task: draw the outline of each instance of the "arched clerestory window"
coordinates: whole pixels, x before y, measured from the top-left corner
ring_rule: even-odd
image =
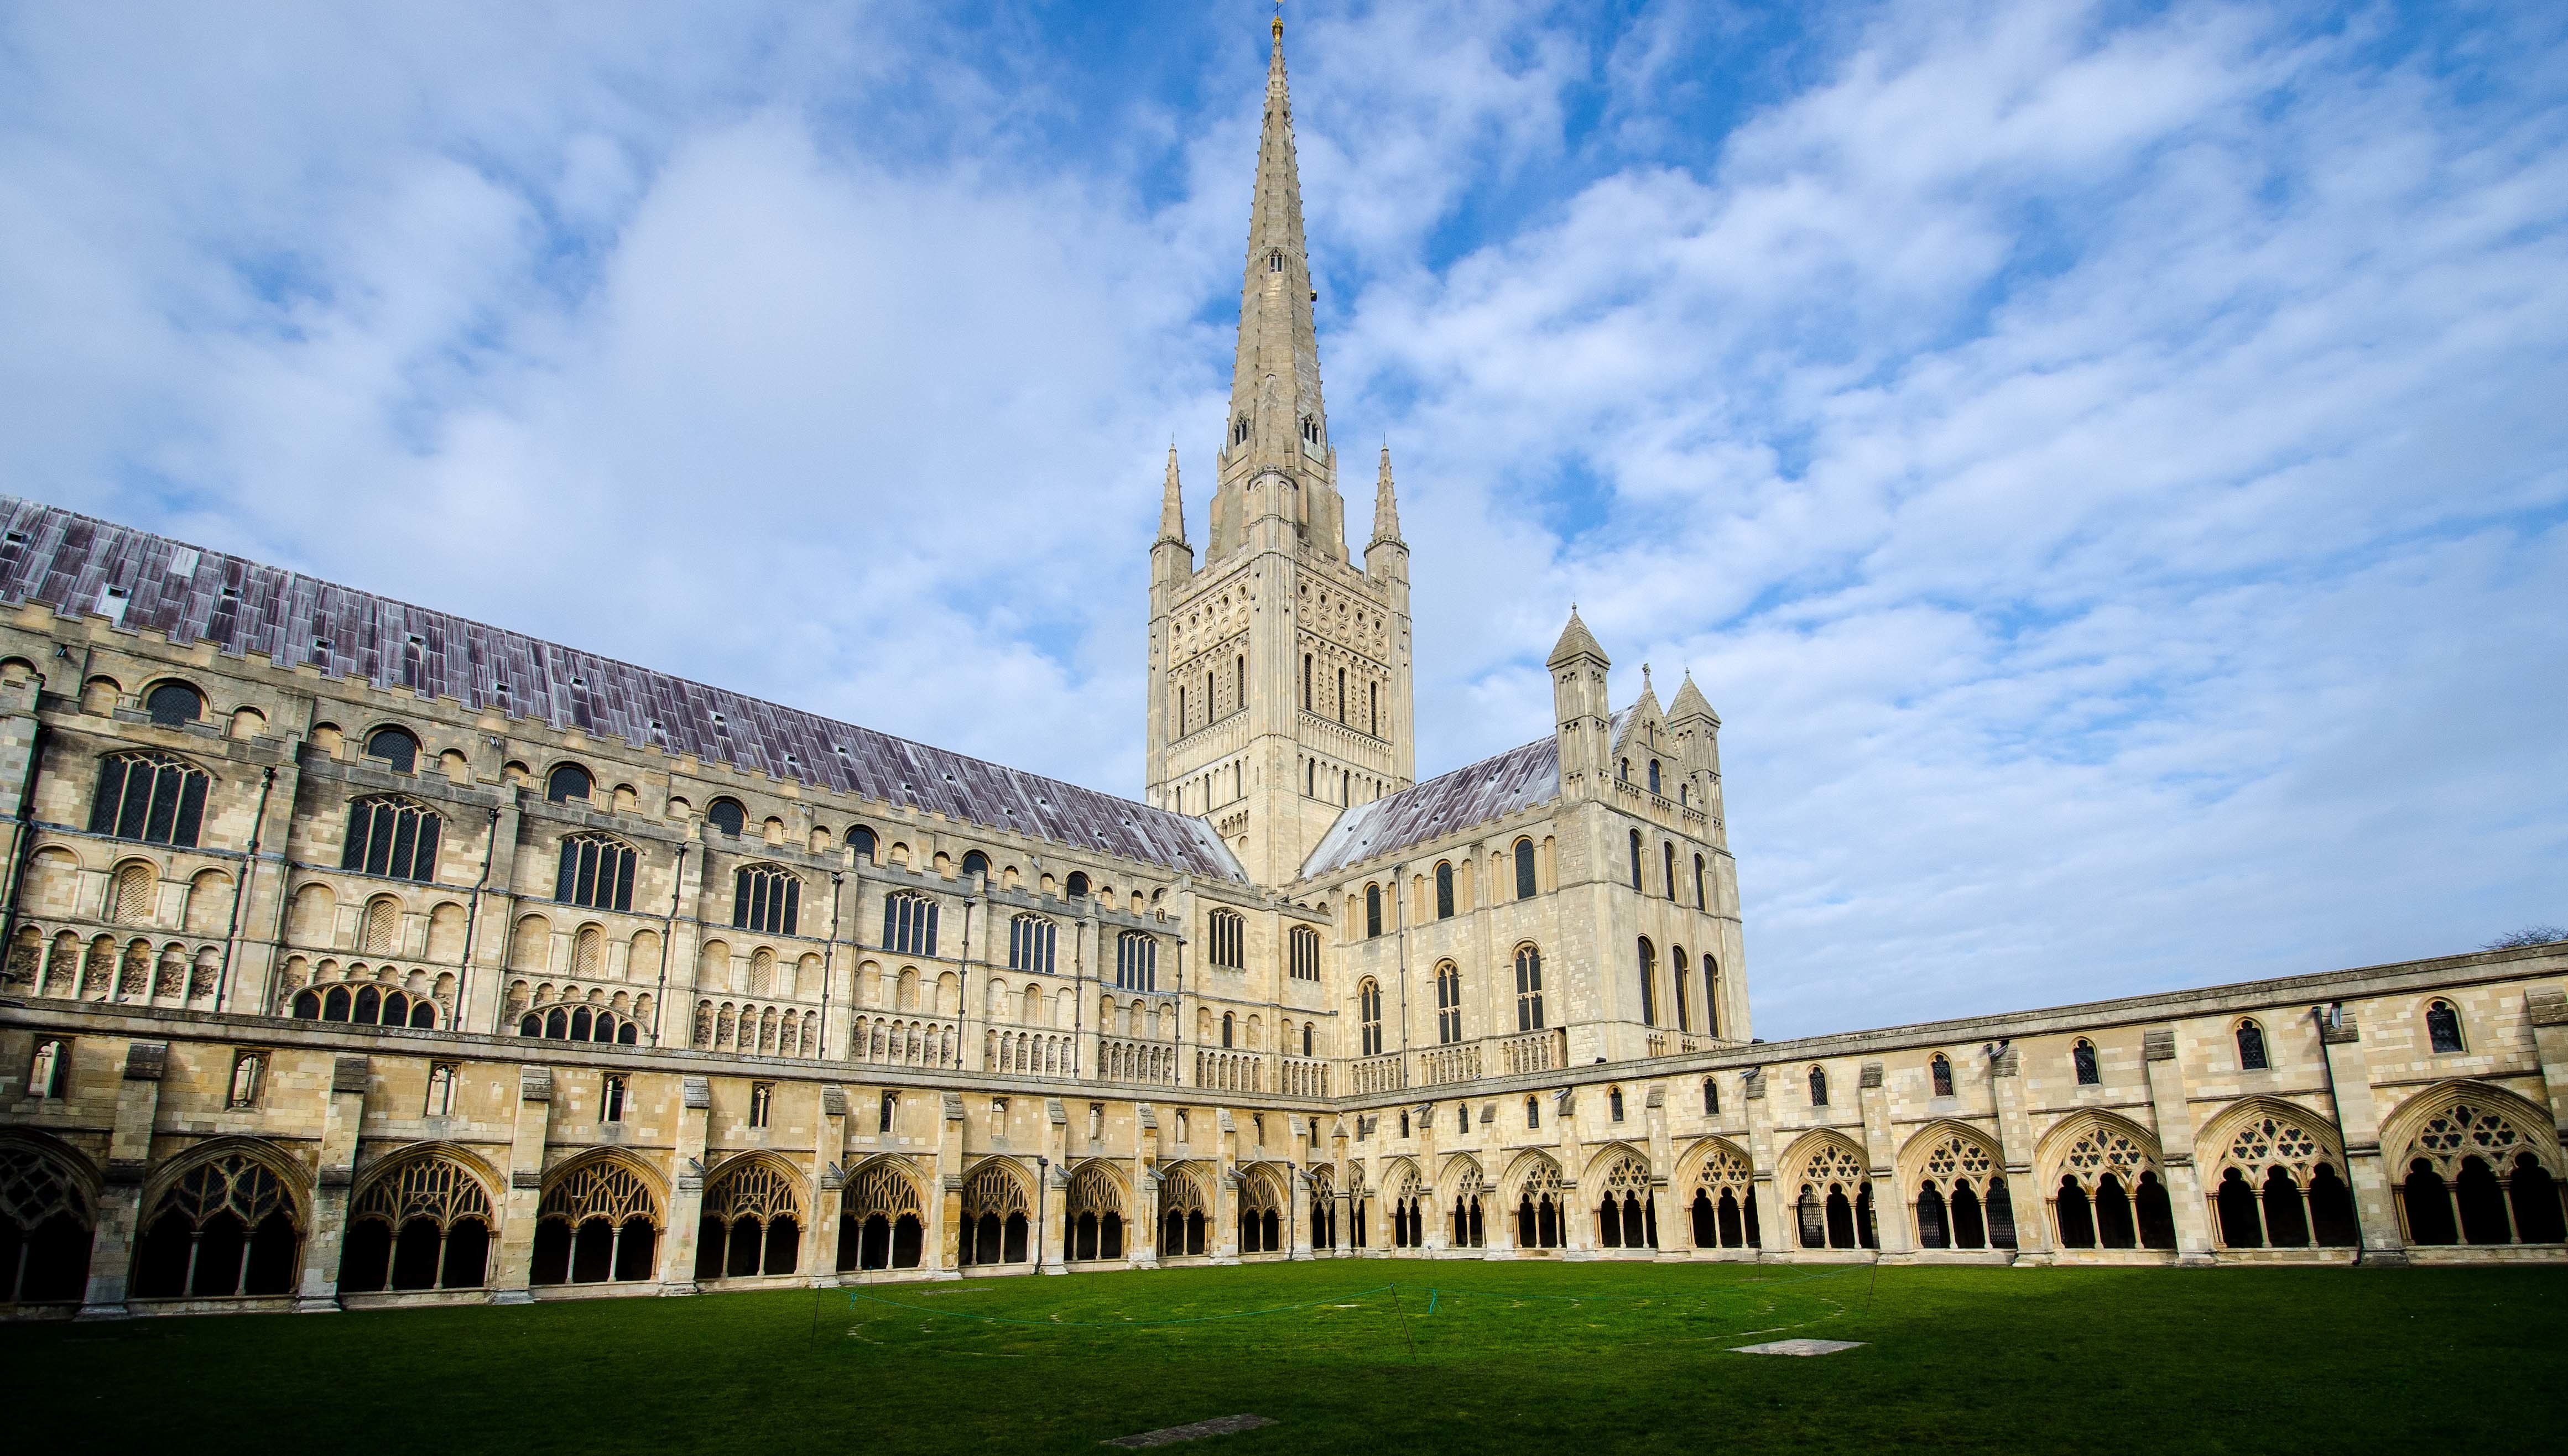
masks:
[[[174,680],[167,680],[157,685],[145,695],[144,706],[153,724],[160,727],[176,727],[198,722],[204,714],[205,700],[200,692],[188,684]]]
[[[1518,900],[1531,899],[1537,892],[1534,847],[1530,839],[1519,839],[1513,848],[1515,895]]]
[[[1541,956],[1537,947],[1527,944],[1518,947],[1515,958],[1516,1003],[1520,1032],[1540,1030],[1545,1028]]]
[[[2096,1050],[2090,1041],[2081,1038],[2074,1043],[2072,1050],[2073,1067],[2077,1083],[2081,1085],[2096,1085],[2100,1083],[2100,1073]]]
[[[436,879],[442,820],[425,802],[395,795],[361,797],[351,803],[341,869],[425,883]]]
[[[638,854],[631,845],[603,835],[574,833],[561,842],[555,900],[574,906],[630,912]]]
[[[404,728],[388,726],[376,728],[365,740],[364,755],[377,759],[396,771],[415,772],[420,746],[418,739]]]
[[[593,789],[593,778],[584,766],[570,761],[555,766],[547,775],[545,795],[548,802],[585,802],[590,799]]]
[[[188,848],[197,847],[211,775],[204,769],[175,755],[147,751],[110,753],[101,760],[100,775],[89,823],[89,832],[130,840]]]
[[[736,873],[734,927],[762,934],[791,936],[799,933],[800,879],[790,871],[774,863],[742,866]]]
[[[1380,886],[1368,884],[1365,894],[1366,935],[1368,939],[1379,938],[1383,932],[1383,899]]]
[[[1358,988],[1361,1054],[1367,1056],[1379,1055],[1383,1051],[1382,1001],[1379,983],[1368,977]]]
[[[1438,1005],[1438,1037],[1440,1044],[1453,1044],[1462,1040],[1462,1000],[1461,973],[1454,963],[1447,961],[1439,965],[1436,972]]]
[[[1439,920],[1451,918],[1455,913],[1454,874],[1450,861],[1440,861],[1435,870],[1436,915]]]

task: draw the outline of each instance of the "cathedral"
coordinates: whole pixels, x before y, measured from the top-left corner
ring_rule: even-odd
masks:
[[[23,499],[0,499],[0,1315],[47,1317],[482,1303],[1325,1258],[2121,1264],[2479,1262],[2566,1258],[2560,1128],[2568,1119],[2568,953],[2540,946],[1777,1042],[1753,1038],[1738,883],[1725,825],[1718,715],[1693,683],[1615,698],[1609,653],[1572,611],[1548,657],[1556,714],[1518,748],[1418,779],[1409,566],[1387,449],[1374,464],[1371,529],[1353,550],[1319,353],[1279,18],[1274,23],[1230,397],[1198,555],[1170,450],[1148,570],[1146,783],[1128,800]]]

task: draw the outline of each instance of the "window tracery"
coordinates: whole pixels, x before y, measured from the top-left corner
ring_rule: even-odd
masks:
[[[847,1183],[842,1199],[837,1266],[840,1271],[917,1268],[920,1264],[923,1242],[922,1208],[916,1182],[889,1159],[877,1159],[859,1168]],[[885,1093],[883,1130],[889,1130],[893,1094]]]
[[[2154,1155],[2128,1132],[2102,1121],[2089,1121],[2062,1158],[2060,1184],[2051,1194],[2053,1219],[2061,1247],[2068,1249],[2175,1248],[2172,1211]]]
[[[1801,1247],[1808,1249],[1877,1248],[1877,1235],[1871,1211],[1871,1187],[1857,1153],[1832,1139],[1816,1147],[1802,1166],[1796,1210]]]
[[[1529,1249],[1558,1249],[1563,1247],[1566,1222],[1563,1179],[1559,1167],[1546,1157],[1540,1157],[1519,1179],[1519,1202],[1517,1210],[1517,1247]]]
[[[94,1208],[84,1184],[69,1164],[48,1149],[14,1141],[0,1141],[0,1303],[28,1305],[78,1301],[85,1295],[93,1244]]]
[[[762,863],[743,866],[736,872],[734,927],[760,934],[793,936],[799,933],[800,878],[780,865]]]
[[[555,899],[566,904],[630,913],[637,861],[635,848],[619,840],[596,834],[576,834],[565,837],[560,847]]]
[[[896,892],[884,898],[882,948],[895,954],[933,957],[937,953],[938,905],[927,897],[907,892]]]
[[[134,1291],[138,1299],[282,1295],[290,1292],[300,1261],[299,1207],[282,1177],[265,1163],[243,1152],[210,1157],[185,1170],[160,1196],[137,1249]]]
[[[651,1187],[635,1169],[616,1158],[598,1158],[573,1167],[556,1178],[539,1204],[530,1283],[541,1285],[639,1282],[654,1278],[661,1213]]]
[[[360,797],[352,802],[341,864],[342,870],[426,883],[436,880],[442,818],[423,802],[398,795]]]
[[[1748,1159],[1726,1145],[1718,1145],[1697,1164],[1691,1209],[1695,1247],[1709,1249],[1757,1248],[1763,1246]]]
[[[695,1277],[702,1280],[794,1274],[798,1269],[803,1217],[796,1179],[762,1156],[739,1160],[712,1179],[705,1188],[699,1228]]]
[[[2409,1243],[2419,1245],[2555,1244],[2568,1241],[2568,1208],[2564,1208],[2557,1155],[2545,1140],[2520,1127],[2489,1098],[2463,1093],[2422,1121],[2401,1160],[2407,1170],[2398,1189]]]
[[[340,1289],[345,1293],[475,1288],[484,1285],[493,1217],[482,1183],[455,1159],[435,1155],[410,1157],[373,1177],[352,1205],[340,1273]]]
[[[1020,1264],[1027,1261],[1030,1205],[1023,1181],[1007,1161],[989,1158],[967,1177],[962,1191],[961,1262],[966,1265]]]
[[[1289,1202],[1275,1169],[1262,1163],[1247,1169],[1240,1180],[1239,1253],[1250,1254],[1286,1252]]]
[[[1596,1211],[1600,1244],[1605,1248],[1656,1249],[1659,1243],[1654,1190],[1648,1166],[1636,1155],[1625,1151],[1614,1156],[1606,1167],[1602,1183],[1602,1196]]]

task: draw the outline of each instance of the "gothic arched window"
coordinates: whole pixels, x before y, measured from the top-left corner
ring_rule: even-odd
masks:
[[[1656,796],[1662,793],[1661,765],[1658,759],[1650,759],[1647,768],[1647,779],[1649,791]]]
[[[1952,1068],[1949,1058],[1938,1052],[1930,1061],[1930,1074],[1933,1096],[1948,1097],[1955,1095]]]
[[[1705,878],[1706,862],[1704,857],[1698,854],[1694,858],[1694,886],[1697,892],[1697,908],[1708,910],[1709,906],[1706,894],[1706,882]]]
[[[1717,1115],[1720,1111],[1720,1105],[1717,1079],[1708,1076],[1702,1081],[1703,1109],[1706,1115]]]
[[[1147,992],[1155,990],[1155,940],[1144,932],[1127,930],[1120,933],[1118,940],[1117,982],[1118,988]]]
[[[938,905],[925,897],[907,892],[897,892],[885,897],[882,948],[898,955],[935,956],[938,913]]]
[[[171,680],[157,685],[145,697],[145,708],[155,726],[175,727],[199,721],[203,715],[205,703],[203,695],[187,683]]]
[[[1436,972],[1438,1003],[1438,1035],[1440,1044],[1457,1043],[1462,1039],[1461,981],[1459,969],[1449,961],[1440,965]]]
[[[2464,1048],[2458,1014],[2449,1002],[2437,1000],[2429,1004],[2425,1019],[2431,1050],[2435,1052],[2461,1052]]]
[[[342,869],[420,882],[435,881],[442,819],[432,810],[416,800],[392,796],[360,798],[351,804],[349,824],[343,849]]]
[[[594,782],[588,770],[576,763],[565,762],[554,767],[547,776],[545,796],[548,802],[584,801],[590,798]]]
[[[1534,847],[1530,839],[1519,839],[1514,846],[1514,873],[1516,898],[1520,900],[1531,898],[1537,893]]]
[[[1360,1023],[1361,1054],[1367,1056],[1380,1054],[1383,1046],[1383,1031],[1381,1023],[1381,992],[1378,983],[1368,978],[1360,986],[1358,991]]]
[[[1638,961],[1640,996],[1640,1018],[1645,1025],[1655,1025],[1655,986],[1657,959],[1655,947],[1645,936],[1638,941]]]
[[[1011,925],[1009,969],[1047,975],[1055,974],[1055,952],[1057,929],[1054,921],[1040,916],[1021,914],[1012,918]]]
[[[741,867],[736,874],[734,927],[772,935],[798,935],[800,879],[779,865],[760,864]]]
[[[1677,877],[1676,850],[1672,842],[1663,843],[1663,857],[1664,887],[1667,898],[1673,903],[1677,898]]]
[[[1368,885],[1365,894],[1366,934],[1368,939],[1380,937],[1383,931],[1382,896],[1379,885]]]
[[[420,746],[417,738],[405,729],[397,727],[385,727],[375,729],[368,737],[363,748],[366,755],[383,761],[388,766],[400,772],[415,771]]]
[[[2252,1019],[2240,1021],[2235,1032],[2241,1069],[2258,1070],[2269,1068],[2269,1060],[2264,1034],[2259,1023]]]
[[[101,759],[101,772],[89,825],[90,832],[131,840],[188,848],[197,847],[210,776],[204,769],[173,755],[146,751],[113,753]]]
[[[1636,829],[1629,833],[1629,865],[1632,888],[1636,891],[1643,890],[1643,841],[1641,833]]]
[[[1518,947],[1515,959],[1516,997],[1520,1032],[1544,1029],[1545,1024],[1542,991],[1542,970],[1540,953],[1535,946],[1529,944]]]
[[[290,1293],[299,1265],[300,1232],[295,1224],[296,1202],[282,1179],[264,1163],[238,1153],[201,1162],[176,1180],[163,1194],[147,1223],[137,1249],[134,1292],[139,1299],[278,1295]]]
[[[1236,913],[1226,910],[1216,910],[1209,916],[1206,957],[1209,965],[1226,969],[1244,969],[1244,919]]]
[[[633,847],[601,835],[580,834],[568,836],[562,841],[556,886],[556,900],[567,904],[625,912],[630,912],[637,857]]]
[[[1812,1066],[1808,1074],[1809,1102],[1815,1108],[1829,1105],[1827,1076],[1823,1067]]]
[[[2082,1038],[2073,1045],[2073,1063],[2078,1085],[2096,1085],[2101,1081],[2096,1052],[2091,1042]]]
[[[1453,868],[1449,862],[1440,862],[1435,869],[1436,910],[1439,919],[1450,919],[1455,913],[1454,880]]]

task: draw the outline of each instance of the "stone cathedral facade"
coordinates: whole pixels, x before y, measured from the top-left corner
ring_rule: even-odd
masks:
[[[1718,718],[1692,682],[1615,705],[1606,651],[1572,612],[1550,658],[1556,719],[1521,748],[1417,780],[1408,559],[1385,451],[1365,548],[1352,552],[1319,359],[1278,20],[1241,295],[1236,372],[1201,557],[1190,544],[1172,450],[1149,572],[1147,785],[1125,800],[24,500],[0,500],[0,1311],[26,1317],[576,1297],[1405,1253],[1442,1258],[2182,1263],[2561,1259],[2568,1085],[2568,949],[2538,947],[1783,1042],[1752,1039],[1737,880],[1724,820]]]

